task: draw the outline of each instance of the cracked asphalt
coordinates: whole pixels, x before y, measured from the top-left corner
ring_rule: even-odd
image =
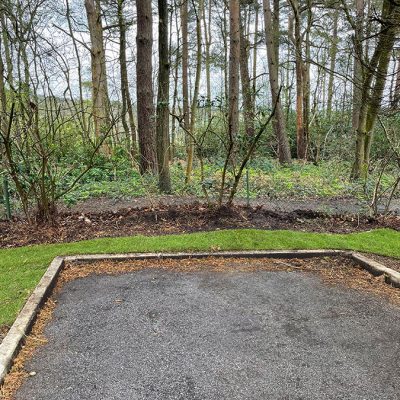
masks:
[[[39,349],[27,366],[28,371],[35,371],[36,375],[28,378],[17,392],[16,400],[152,399],[216,399],[266,399],[270,400],[331,399],[400,400],[400,309],[369,294],[342,287],[323,284],[317,275],[300,272],[195,272],[187,273],[155,270],[142,271],[115,276],[92,276],[67,283],[58,296],[58,305],[53,319],[46,328],[47,344]]]

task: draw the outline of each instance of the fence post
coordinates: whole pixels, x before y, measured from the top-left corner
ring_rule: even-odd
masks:
[[[246,184],[247,200],[247,207],[250,207],[250,192],[249,175],[249,170],[250,169],[246,168]]]
[[[5,206],[6,210],[6,214],[8,219],[11,219],[12,215],[11,214],[11,209],[9,193],[8,181],[6,176],[4,174],[3,179],[3,193]]]

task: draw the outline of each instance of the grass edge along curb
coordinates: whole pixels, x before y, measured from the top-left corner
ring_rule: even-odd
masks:
[[[258,251],[228,252],[178,253],[140,253],[122,254],[105,254],[59,257],[58,255],[51,263],[16,319],[10,330],[0,345],[0,387],[3,382],[6,375],[11,367],[13,360],[35,320],[37,314],[41,306],[49,296],[58,276],[66,261],[81,262],[95,262],[107,260],[134,260],[170,258],[179,259],[190,258],[223,257],[237,258],[241,257],[262,258],[305,258],[331,256],[345,256],[352,259],[362,267],[375,275],[385,275],[385,281],[396,287],[400,287],[400,273],[389,268],[375,261],[356,253],[337,250],[297,250],[287,251]]]
[[[389,229],[379,229],[368,231],[344,234],[301,232],[285,230],[272,231],[252,229],[237,229],[158,236],[139,236],[108,238],[102,238],[66,243],[46,244],[4,249],[0,249],[0,325],[11,325],[51,261],[54,257],[85,254],[165,252],[198,252],[258,250],[330,249],[372,253],[400,259],[400,232]]]

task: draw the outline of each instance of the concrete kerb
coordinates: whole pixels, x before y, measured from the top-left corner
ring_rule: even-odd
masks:
[[[52,262],[31,295],[28,299],[6,336],[0,345],[0,385],[1,385],[12,363],[15,356],[23,342],[25,337],[29,332],[31,327],[40,308],[49,295],[64,264],[64,259],[61,257],[56,257]]]
[[[64,257],[64,260],[68,262],[84,262],[113,261],[136,260],[159,259],[184,259],[191,258],[200,259],[210,257],[233,258],[301,258],[322,257],[337,256],[349,253],[338,250],[281,250],[277,251],[230,251],[208,252],[160,253],[138,253],[116,254],[104,254],[86,255],[70,256]]]
[[[186,253],[139,253],[117,254],[103,254],[57,257],[53,260],[16,319],[14,323],[0,345],[0,386],[13,363],[14,358],[31,328],[41,306],[49,296],[59,274],[66,262],[86,263],[104,261],[111,261],[165,259],[181,259],[190,258],[203,259],[209,257],[238,258],[301,258],[345,256],[352,259],[358,264],[376,276],[384,275],[386,282],[400,289],[400,273],[385,266],[360,254],[341,250],[285,250],[281,251],[233,251]]]
[[[390,268],[389,268],[378,262],[370,259],[360,254],[356,253],[351,253],[351,257],[355,262],[374,275],[377,276],[385,275],[385,282],[395,287],[400,288],[400,273]]]

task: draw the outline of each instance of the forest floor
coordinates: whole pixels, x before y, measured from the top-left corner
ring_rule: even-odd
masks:
[[[239,200],[233,208],[221,208],[211,207],[193,197],[163,196],[159,197],[136,198],[129,200],[98,198],[89,199],[69,208],[61,206],[57,226],[36,226],[21,218],[15,218],[10,222],[4,220],[0,222],[0,248],[25,246],[35,244],[69,242],[92,238],[186,233],[224,229],[254,228],[258,229],[275,230],[285,229],[314,232],[348,233],[380,228],[388,228],[400,230],[400,216],[396,207],[400,206],[400,202],[395,202],[392,215],[387,216],[371,217],[367,215],[362,203],[354,199],[337,199],[333,198],[300,200],[295,199],[274,201],[263,199],[251,200],[250,207],[246,207],[246,200]]]
[[[260,196],[255,199],[249,199],[250,207],[262,207],[269,210],[279,212],[287,212],[299,210],[316,211],[331,214],[367,214],[368,210],[366,202],[353,196],[345,197],[326,197],[298,198],[291,196],[290,198],[274,199],[264,196]],[[165,195],[161,196],[133,197],[128,199],[104,197],[92,198],[82,201],[75,205],[68,207],[64,205],[60,205],[60,211],[65,212],[76,212],[89,213],[94,212],[114,211],[129,208],[135,208],[139,209],[153,207],[159,205],[170,206],[191,205],[201,203],[205,203],[205,200],[195,196]],[[389,211],[393,214],[400,215],[400,198],[397,198],[392,201]],[[237,198],[234,204],[242,206],[247,205],[247,200],[243,198]],[[383,208],[379,207],[382,213]]]

